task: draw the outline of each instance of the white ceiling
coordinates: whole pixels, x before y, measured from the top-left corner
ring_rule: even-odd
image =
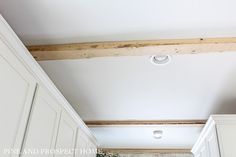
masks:
[[[236,15],[236,0],[20,0],[0,0],[0,12],[6,19],[24,42],[26,44],[41,44],[64,43],[98,41],[129,40],[143,40],[171,38],[183,38],[206,37],[236,37],[236,18],[233,17]]]
[[[113,126],[109,127],[92,127],[90,128],[95,135],[100,144],[99,147],[104,148],[142,148],[142,149],[146,148],[151,149],[149,148],[156,149],[154,148],[163,149],[191,149],[198,137],[201,131],[201,127],[185,126],[181,127],[171,126]],[[157,139],[153,138],[153,130],[163,130],[163,135],[161,139]]]
[[[207,119],[210,114],[215,113],[236,113],[236,52],[228,53],[215,53],[207,54],[185,55],[172,56],[172,62],[165,66],[156,66],[150,63],[149,56],[135,57],[120,57],[100,58],[77,60],[43,61],[39,62],[44,69],[64,95],[74,107],[84,120],[137,120],[186,119]]]
[[[84,120],[152,120],[207,119],[211,113],[236,113],[236,52],[229,52],[227,53],[216,53],[189,55],[182,55],[172,56],[172,60],[168,65],[162,66],[156,66],[151,63],[149,56],[129,57],[118,57],[98,58],[78,60],[44,61],[39,62],[43,68]],[[189,149],[192,147],[200,133],[201,127],[166,126],[124,127],[116,127],[91,127],[91,129],[97,139],[101,147],[114,148],[170,148],[179,149],[177,148]],[[165,132],[162,140],[156,140],[152,138],[152,131],[161,128]]]
[[[149,56],[133,57],[100,58],[77,60],[45,61],[39,62],[64,95],[84,120],[153,120],[188,119],[207,119],[211,113],[236,113],[236,52],[221,54],[217,53],[207,54],[172,56],[172,62],[165,66],[155,66],[149,62]],[[25,44],[29,45],[40,44],[51,44],[102,41],[135,40],[147,40],[177,38],[236,37],[236,17],[235,0],[20,0],[0,0],[0,12]],[[164,131],[164,136],[162,140],[157,141],[152,138],[152,131],[157,127],[121,127],[91,128],[102,147],[183,148],[190,148],[200,133],[201,127],[161,127]]]

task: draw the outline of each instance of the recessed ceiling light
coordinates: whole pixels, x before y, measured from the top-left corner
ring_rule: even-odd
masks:
[[[169,63],[170,63],[171,59],[171,56],[169,55],[153,55],[155,56],[151,56],[151,62],[155,65],[165,65]]]
[[[163,134],[163,131],[161,130],[157,130],[153,131],[153,137],[156,139],[161,139]]]

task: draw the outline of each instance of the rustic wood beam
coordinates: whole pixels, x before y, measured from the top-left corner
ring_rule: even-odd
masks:
[[[109,126],[122,126],[139,125],[163,125],[180,126],[203,126],[206,122],[206,120],[125,120],[121,121],[113,120],[105,121],[85,121],[85,124],[90,127],[94,127]]]
[[[98,151],[100,150],[110,153],[117,153],[130,154],[128,153],[133,154],[138,154],[142,153],[140,154],[151,153],[183,153],[183,154],[187,153],[191,153],[191,150],[189,149],[154,149],[136,148],[138,149],[132,148],[99,148]]]
[[[55,60],[78,59],[101,57],[128,56],[158,55],[168,54],[172,55],[179,54],[193,54],[202,53],[219,52],[219,53],[223,52],[236,51],[236,37],[230,38],[210,38],[188,39],[176,39],[148,41],[133,41],[111,42],[84,43],[72,44],[49,45],[29,46],[27,47],[36,60],[40,61],[45,60]]]

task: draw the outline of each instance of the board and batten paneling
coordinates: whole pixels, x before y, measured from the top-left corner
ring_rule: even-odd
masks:
[[[74,120],[70,117],[70,115],[64,111],[63,111],[61,116],[58,133],[56,145],[56,149],[61,151],[63,152],[57,152],[55,155],[55,157],[74,157],[74,151],[76,139],[77,133],[77,125]]]
[[[36,93],[32,109],[28,126],[25,137],[25,142],[22,150],[26,152],[22,155],[22,157],[32,157],[30,156],[39,157],[51,157],[54,155],[47,152],[48,151],[54,149],[56,140],[58,127],[61,113],[61,108],[55,99],[49,95],[47,91],[43,88],[39,87]],[[30,154],[32,153],[27,152],[29,150],[41,151],[46,150],[43,152],[39,152],[35,154]]]
[[[194,155],[196,157],[235,157],[236,155],[235,143],[236,139],[236,134],[235,136],[236,128],[236,114],[221,114],[217,115],[211,115],[201,133],[198,139],[193,147],[191,151]]]
[[[26,127],[30,111],[36,85],[36,82],[30,74],[25,68],[19,60],[13,55],[15,50],[10,47],[8,43],[6,43],[4,39],[0,33],[0,125],[0,156],[3,157],[18,156],[17,153],[21,148]],[[12,154],[7,151],[5,152],[3,151],[13,149],[17,151]]]
[[[77,138],[76,145],[75,157],[95,157],[96,155],[97,149],[95,144],[90,141],[92,140],[89,140],[84,132],[83,132],[79,127],[78,132]]]
[[[220,157],[220,153],[218,143],[217,136],[217,132],[214,125],[213,127],[212,125],[212,128],[209,128],[209,130],[206,135],[206,141],[205,139],[206,145],[208,148],[208,153],[207,155],[215,157]]]
[[[97,142],[91,131],[89,129],[85,124],[78,114],[73,108],[70,104],[65,98],[52,81],[37,62],[29,52],[21,41],[2,16],[0,14],[0,40],[7,44],[9,47],[12,53],[8,54],[14,56],[18,63],[20,62],[20,66],[17,66],[17,68],[23,67],[27,69],[32,75],[34,79],[37,83],[38,85],[43,87],[59,102],[63,109],[65,109],[70,115],[81,129],[85,132],[88,137],[95,143]],[[22,73],[20,73],[25,76],[27,75]],[[5,53],[2,50],[1,53]],[[14,60],[13,63],[15,62]]]
[[[96,140],[87,127],[78,115],[55,86],[46,74],[32,57],[19,39],[0,14],[0,94],[0,157],[7,157],[32,156],[42,157],[40,156],[54,156],[55,154],[51,155],[47,155],[40,153],[26,155],[17,153],[23,150],[31,149],[29,153],[35,153],[34,149],[39,150],[43,148],[48,150],[56,148],[62,148],[74,149],[76,140],[77,128],[80,127],[86,134],[86,138],[96,143]],[[10,149],[5,154],[4,150],[6,149]],[[36,85],[37,87],[37,93],[35,93]],[[75,156],[72,153],[70,157]],[[60,113],[63,109],[63,114]],[[65,157],[64,153],[62,156]]]
[[[82,132],[79,128],[76,142],[76,146],[75,157],[87,156],[86,155],[87,140],[86,137],[83,132]]]
[[[218,136],[221,153],[222,157],[235,157],[236,153],[236,123],[236,119],[230,124],[221,124],[217,125]]]

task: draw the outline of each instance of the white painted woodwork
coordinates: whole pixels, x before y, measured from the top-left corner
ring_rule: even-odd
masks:
[[[86,135],[88,135],[93,142],[96,143],[96,140],[91,132],[85,124],[78,114],[73,108],[71,105],[65,98],[52,81],[37,62],[35,60],[22,43],[21,41],[14,32],[2,16],[0,14],[0,37],[9,45],[11,45],[14,50],[17,50],[14,54],[22,63],[34,77],[38,83],[39,85],[44,86],[45,90],[46,88],[50,94],[55,98],[70,115],[76,122],[85,133],[86,131]]]
[[[70,150],[75,148],[75,145],[77,133],[77,126],[74,120],[64,111],[65,112],[62,112],[61,118],[59,126],[58,134],[57,138],[56,149],[60,149],[64,151]],[[64,157],[73,157],[74,155],[74,153],[70,152],[68,154],[63,152],[61,154],[60,152],[55,154],[55,157],[63,156]]]
[[[235,157],[236,155],[235,145],[236,137],[235,133],[236,131],[236,115],[214,115],[209,118],[209,119],[201,134],[199,138],[195,144],[192,150],[193,154],[197,157]]]
[[[207,146],[205,142],[204,142],[202,146],[200,147],[199,156],[202,157],[209,157],[207,150]]]
[[[76,144],[76,148],[75,157],[96,157],[96,149],[97,149],[95,145],[91,142],[91,139],[90,141],[82,130],[78,129],[78,132]]]
[[[86,139],[83,132],[79,129],[78,128],[78,132],[76,144],[76,148],[75,157],[85,156],[84,157],[87,155],[85,154],[86,148]]]
[[[0,156],[3,157],[19,157],[18,153],[10,154],[3,154],[3,150],[6,148],[14,149],[16,151],[31,149],[45,149],[62,148],[66,148],[73,149],[75,146],[77,127],[79,127],[85,132],[88,139],[95,143],[97,142],[85,124],[48,77],[33,58],[9,26],[2,16],[0,16],[0,95]],[[49,155],[40,155],[40,153],[35,153],[38,155],[26,155],[22,154],[21,156],[35,156],[39,157],[44,156],[51,156]],[[37,83],[37,93],[34,95],[36,87]],[[60,116],[62,109],[63,111],[62,116]],[[72,157],[74,154],[68,156]],[[61,155],[64,157],[68,155]]]
[[[55,148],[55,144],[57,135],[59,122],[61,113],[61,107],[55,99],[44,89],[40,87],[39,87],[38,91],[37,91],[33,105],[27,131],[26,133],[24,146],[22,150],[36,149],[40,150],[53,149]],[[54,155],[49,153],[43,152],[44,153],[30,154],[24,154],[21,156],[26,157],[34,156],[37,157],[43,157],[50,156]]]
[[[211,157],[220,157],[219,150],[219,148],[218,143],[216,130],[215,126],[212,126],[209,130],[209,131],[206,136],[206,145],[208,148],[208,156]]]
[[[221,151],[222,157],[235,157],[236,155],[236,119],[234,124],[222,124],[217,126],[217,130],[219,134],[219,139]]]
[[[88,141],[90,145],[89,148],[90,148],[90,152],[89,157],[96,157],[97,152],[96,154],[97,150],[97,149],[96,145],[89,140]]]
[[[13,55],[13,51],[17,51],[4,41],[2,34],[0,34],[0,125],[0,157],[7,157],[11,154],[5,154],[3,149],[20,149],[22,144],[25,130],[31,106],[36,85],[36,82],[30,74],[18,59]]]
[[[201,144],[199,144],[199,147],[195,154],[196,157],[220,157],[218,143],[217,138],[216,129],[214,125],[211,125],[208,129],[205,136],[205,139],[201,141]]]

